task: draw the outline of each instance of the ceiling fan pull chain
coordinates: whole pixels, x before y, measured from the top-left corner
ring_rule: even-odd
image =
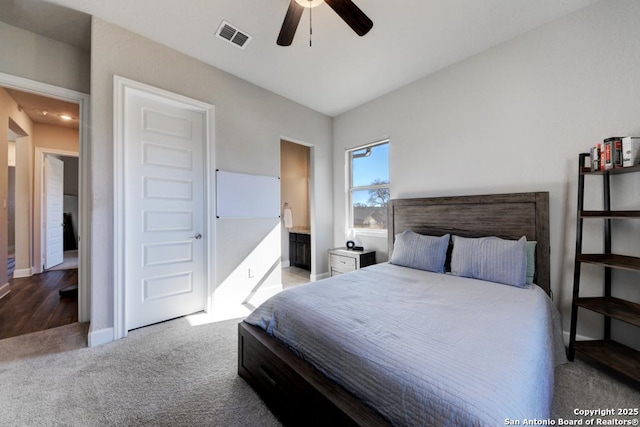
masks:
[[[310,48],[312,45],[312,9],[314,9],[310,7],[309,9],[310,23]]]

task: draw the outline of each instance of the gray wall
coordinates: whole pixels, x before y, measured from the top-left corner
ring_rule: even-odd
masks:
[[[551,216],[552,288],[564,319],[564,330],[568,331],[575,243],[578,154],[604,138],[611,136],[640,134],[640,2],[633,0],[614,0],[600,2],[514,39],[334,118],[334,244],[341,244],[345,241],[344,150],[389,134],[391,141],[391,198],[532,191],[549,191]],[[634,174],[614,178],[613,207],[640,209],[639,176]],[[640,256],[640,225],[636,222],[617,222],[614,249],[624,254]],[[640,301],[637,273],[615,271],[613,280],[623,282],[614,287],[614,294]],[[596,295],[601,292],[602,268],[583,266],[584,295]],[[585,252],[601,250],[602,223],[590,219],[586,228]],[[601,316],[582,312],[579,334],[598,337],[601,330]],[[600,205],[600,180],[591,180],[588,202],[594,208]],[[364,237],[365,246],[387,254],[387,240]],[[614,325],[614,334],[640,345],[625,326]]]
[[[315,209],[315,224],[317,228],[316,265],[326,270],[326,250],[331,244],[331,232],[333,228],[331,203],[324,203],[332,196],[332,119],[313,111],[196,60],[94,17],[92,25],[91,86],[92,134],[91,160],[92,226],[91,257],[95,261],[92,265],[92,311],[91,334],[113,326],[113,117],[113,78],[114,74],[213,104],[215,108],[215,168],[229,171],[276,176],[280,175],[280,139],[284,137],[313,145],[314,195],[321,202]],[[260,264],[265,253],[280,264],[280,220],[218,219],[216,223],[216,291],[215,300],[217,308],[226,301],[235,304],[238,295],[253,287],[257,279],[264,278],[266,287],[280,282],[280,272]],[[256,268],[256,277],[248,279],[245,267]]]
[[[7,223],[8,223],[7,240],[8,247],[12,253],[15,251],[15,166],[9,166],[8,171],[8,190]]]
[[[14,75],[89,94],[90,73],[89,69],[90,59],[89,53],[77,48],[4,23],[0,21],[0,71]]]

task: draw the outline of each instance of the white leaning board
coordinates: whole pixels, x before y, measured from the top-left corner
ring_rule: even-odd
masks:
[[[246,174],[218,170],[216,178],[217,189],[216,193],[217,199],[217,218],[227,217],[244,218],[280,218],[280,177]]]

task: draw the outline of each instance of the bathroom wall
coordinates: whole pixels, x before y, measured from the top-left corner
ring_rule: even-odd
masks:
[[[281,204],[283,209],[286,202],[292,211],[293,225],[292,231],[299,230],[308,230],[311,224],[310,217],[310,193],[309,189],[310,169],[310,148],[306,146],[282,140],[281,141]],[[282,238],[282,258],[283,265],[288,265],[289,257],[289,231],[283,224],[281,236]]]

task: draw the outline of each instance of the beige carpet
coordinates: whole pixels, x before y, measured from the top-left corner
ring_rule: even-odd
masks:
[[[255,393],[237,374],[237,320],[192,327],[185,318],[132,331],[127,338],[93,349],[86,348],[87,324],[75,324],[0,341],[0,426],[280,426],[278,422]],[[640,406],[640,391],[578,360],[561,366],[556,371],[556,391],[553,410],[553,419],[587,419],[573,414],[575,409],[636,408]]]
[[[237,374],[237,324],[235,320],[193,327],[183,318],[130,332],[127,338],[93,349],[77,347],[86,346],[85,339],[77,339],[87,327],[76,324],[0,341],[0,426],[276,426],[280,424],[250,387]]]

